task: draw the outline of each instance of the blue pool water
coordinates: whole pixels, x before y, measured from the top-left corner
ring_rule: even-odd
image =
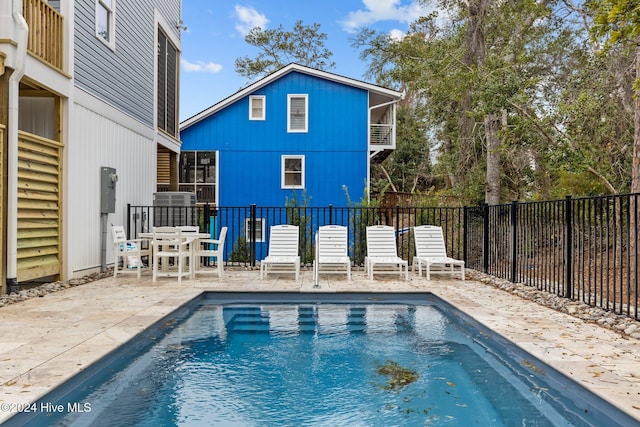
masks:
[[[34,425],[97,426],[286,426],[309,425],[346,426],[603,426],[627,425],[632,420],[551,369],[430,295],[276,295],[216,294],[181,310],[97,366],[42,400],[89,410],[29,417],[25,414],[11,421]],[[387,367],[399,367],[401,376],[387,375],[381,370]]]

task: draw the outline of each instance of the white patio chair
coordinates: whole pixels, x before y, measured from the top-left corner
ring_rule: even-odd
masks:
[[[414,227],[414,236],[416,255],[413,259],[412,268],[412,272],[417,266],[419,276],[422,276],[422,268],[424,267],[426,271],[426,279],[430,280],[430,273],[440,273],[454,275],[459,273],[463,282],[465,278],[465,265],[464,261],[455,259],[447,256],[445,243],[442,228],[438,226],[428,225]]]
[[[348,230],[346,226],[330,225],[319,227],[316,236],[316,257],[314,261],[314,275],[316,283],[320,274],[341,274],[346,272],[348,280],[351,280],[351,261],[348,255]]]
[[[405,280],[408,280],[408,263],[397,255],[395,230],[389,226],[378,225],[374,226],[370,226],[366,228],[367,255],[365,259],[365,267],[369,275],[370,279],[373,279],[376,267],[381,267],[380,273],[389,273],[398,271],[401,277],[404,268]]]
[[[118,273],[127,273],[136,272],[139,279],[141,276],[141,270],[144,266],[141,257],[144,256],[150,256],[150,243],[148,239],[127,239],[125,231],[123,226],[111,226],[114,248],[115,259],[114,268],[114,277],[117,277]],[[122,269],[119,268],[120,262],[122,258]]]
[[[199,233],[199,226],[178,226],[174,228],[176,228],[180,230],[184,233]]]
[[[223,266],[224,262],[223,257],[224,245],[227,232],[227,227],[221,227],[218,239],[201,239],[197,240],[197,245],[194,249],[195,274],[217,273],[219,278],[223,276]],[[216,267],[215,269],[207,269],[201,268],[201,258],[207,258],[210,262],[215,261]]]
[[[270,226],[269,252],[267,257],[261,261],[260,268],[260,278],[262,279],[264,275],[270,272],[287,273],[295,273],[296,280],[298,280],[300,269],[300,258],[298,252],[299,241],[298,226],[287,225]],[[287,266],[294,268],[288,271]]]
[[[179,284],[183,276],[191,277],[193,263],[187,263],[191,256],[190,243],[193,240],[183,238],[182,232],[179,228],[173,227],[154,227],[152,244],[153,246],[153,276],[152,280],[155,282],[158,275],[166,277],[177,277]],[[162,270],[159,271],[158,267],[162,260]],[[170,261],[173,261],[173,269],[170,267]]]

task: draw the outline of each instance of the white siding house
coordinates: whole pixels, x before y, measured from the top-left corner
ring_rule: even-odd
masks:
[[[33,280],[53,278],[64,280],[98,270],[113,257],[109,232],[103,245],[103,224],[126,224],[126,204],[151,204],[158,180],[158,170],[162,170],[160,180],[170,185],[180,146],[177,127],[178,75],[180,36],[181,0],[7,0],[0,2],[0,139],[2,143],[0,195],[0,233],[2,240],[0,251],[2,284],[14,290],[21,283]],[[101,171],[103,167],[115,168],[117,173],[115,213],[101,214]]]

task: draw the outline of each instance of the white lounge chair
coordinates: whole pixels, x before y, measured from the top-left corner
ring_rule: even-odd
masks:
[[[314,262],[314,275],[316,283],[320,274],[341,274],[346,272],[348,280],[351,280],[351,261],[348,255],[348,231],[347,227],[335,225],[328,225],[319,227],[316,236],[316,256]]]
[[[218,239],[201,239],[197,241],[198,245],[194,250],[195,274],[213,273],[217,273],[219,278],[223,276],[223,257],[224,245],[227,232],[227,227],[221,227]],[[201,258],[207,258],[211,261],[215,261],[216,267],[215,269],[203,269],[200,262]]]
[[[427,280],[430,280],[430,276],[431,272],[455,275],[459,273],[463,282],[465,278],[465,265],[464,261],[455,259],[447,256],[445,243],[442,228],[438,226],[426,225],[414,227],[414,236],[416,255],[413,259],[412,268],[412,272],[417,266],[420,277],[422,274],[422,268],[425,268]]]
[[[395,230],[389,226],[377,225],[368,227],[366,229],[367,255],[365,259],[365,267],[371,280],[373,278],[376,267],[381,267],[381,273],[389,273],[398,271],[401,277],[404,268],[405,280],[408,280],[408,263],[397,255]]]
[[[152,281],[156,281],[158,275],[170,277],[177,277],[179,284],[183,276],[188,278],[192,277],[192,263],[188,263],[191,255],[190,243],[194,240],[187,238],[183,238],[182,230],[175,227],[153,227],[153,272]],[[161,259],[163,264],[160,272],[158,269]],[[173,259],[173,269],[169,264]]]
[[[300,258],[298,252],[299,241],[298,226],[287,225],[270,226],[269,252],[267,257],[261,261],[260,268],[260,280],[266,274],[270,272],[287,273],[294,273],[297,281],[299,277],[300,267]],[[287,270],[288,265],[294,269]]]
[[[114,246],[115,261],[114,268],[114,277],[117,277],[118,273],[124,273],[137,272],[137,277],[140,278],[143,265],[141,256],[150,256],[150,244],[148,239],[127,239],[125,231],[123,226],[112,226],[112,234]],[[122,258],[122,269],[119,268],[120,262],[120,258]]]

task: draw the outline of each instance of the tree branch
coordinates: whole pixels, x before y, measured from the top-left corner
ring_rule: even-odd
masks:
[[[551,136],[540,126],[538,122],[531,117],[523,108],[516,104],[508,100],[508,103],[519,111],[533,124],[543,137],[551,143],[556,143],[555,139]],[[606,177],[599,173],[592,167],[588,165],[587,169],[590,173],[597,177],[605,186],[610,193],[611,194],[618,194],[618,192]],[[576,151],[573,141],[569,138],[563,132],[563,134],[569,143],[572,151]]]
[[[393,191],[397,193],[397,190],[395,186],[392,181],[390,176],[382,164],[379,164],[380,167],[387,179],[387,180],[391,187]]]

